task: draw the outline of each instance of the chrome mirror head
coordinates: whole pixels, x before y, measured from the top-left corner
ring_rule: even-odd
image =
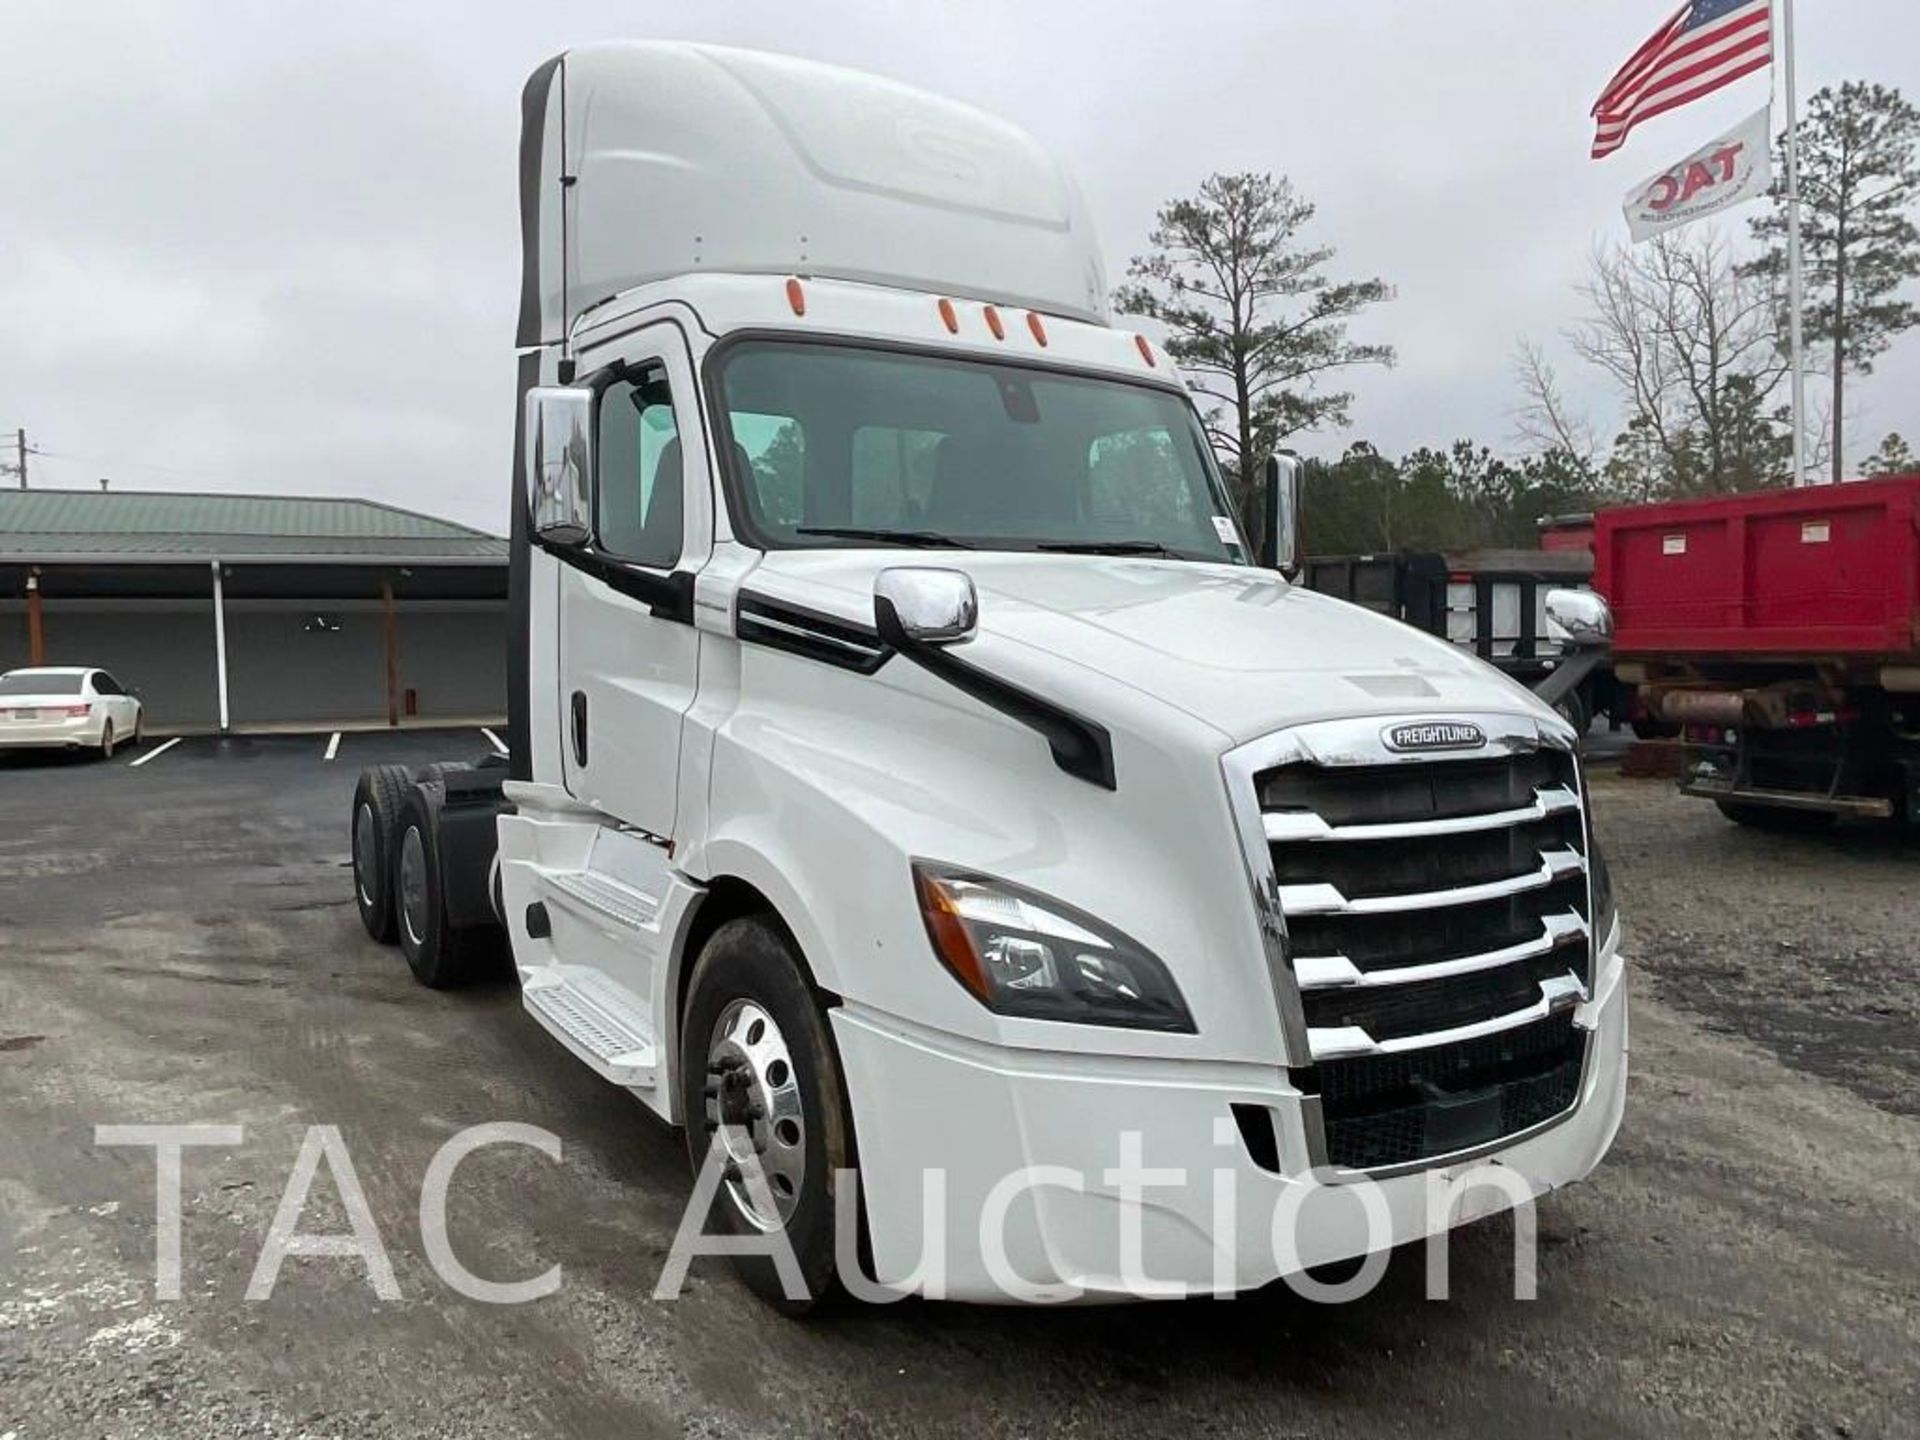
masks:
[[[1575,648],[1590,648],[1609,644],[1613,633],[1613,619],[1610,607],[1602,596],[1590,590],[1560,588],[1547,591],[1545,599],[1548,637]]]
[[[524,467],[530,531],[536,537],[552,545],[576,546],[585,544],[592,536],[592,487],[594,471],[592,411],[593,391],[580,387],[534,387],[528,391],[524,419]]]
[[[978,598],[972,577],[963,571],[937,567],[908,566],[883,569],[874,579],[874,622],[881,638],[892,645],[947,645],[965,642],[976,633],[978,621]]]
[[[1274,454],[1269,456],[1265,466],[1264,509],[1264,533],[1261,546],[1261,563],[1292,578],[1300,568],[1299,540],[1302,476],[1302,463],[1293,456]]]

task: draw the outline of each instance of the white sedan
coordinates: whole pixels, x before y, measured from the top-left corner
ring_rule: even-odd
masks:
[[[0,674],[0,749],[38,747],[98,750],[103,758],[112,756],[117,743],[139,743],[142,721],[142,703],[104,670],[88,667],[46,667],[14,670]]]

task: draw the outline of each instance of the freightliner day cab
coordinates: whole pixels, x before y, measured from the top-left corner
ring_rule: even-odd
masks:
[[[1610,1145],[1623,1111],[1628,1010],[1615,915],[1570,727],[1520,687],[1439,638],[1289,584],[1291,496],[1279,465],[1264,565],[1255,561],[1168,354],[1110,319],[1100,252],[1073,182],[1028,136],[993,117],[877,78],[769,55],[670,43],[574,49],[536,72],[524,93],[520,427],[514,474],[511,761],[364,775],[353,814],[356,888],[370,930],[397,938],[427,985],[463,979],[485,929],[503,924],[528,1013],[581,1061],[686,1132],[696,1169],[717,1162],[713,1230],[789,1242],[812,1296],[835,1285],[835,1205],[850,1208],[872,1280],[962,1299],[1004,1299],[1009,1272],[1036,1293],[1106,1298],[1240,1289],[1442,1230],[1464,1212],[1429,1207],[1427,1178],[1489,1156],[1533,1194],[1587,1175]],[[1593,597],[1571,596],[1561,618],[1575,635],[1604,632]],[[1140,1164],[1187,1180],[1126,1189],[1127,1136]],[[749,1282],[782,1293],[773,1259],[741,1257]],[[936,1171],[945,1209],[928,1234],[923,1203]],[[1297,1215],[1292,1244],[1275,1245],[1275,1212]],[[858,1202],[832,1186],[835,1170],[858,1172]]]

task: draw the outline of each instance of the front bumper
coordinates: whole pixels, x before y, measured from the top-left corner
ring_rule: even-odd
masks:
[[[1624,1108],[1628,1022],[1624,969],[1611,950],[1600,957],[1601,988],[1574,1016],[1592,1034],[1578,1101],[1563,1117],[1473,1161],[1376,1180],[1312,1168],[1302,1097],[1278,1066],[1015,1051],[920,1030],[874,1012],[843,1005],[831,1014],[853,1108],[875,1280],[884,1285],[960,1300],[1123,1300],[1248,1290],[1306,1269],[1396,1246],[1515,1204],[1518,1196],[1486,1185],[1436,1204],[1433,1179],[1492,1164],[1528,1195],[1537,1195],[1590,1173],[1613,1142]],[[1255,1163],[1232,1116],[1234,1105],[1262,1107],[1272,1114],[1278,1142],[1278,1174]]]

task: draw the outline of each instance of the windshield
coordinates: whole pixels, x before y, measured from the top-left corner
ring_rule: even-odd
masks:
[[[717,386],[732,436],[732,494],[747,537],[766,548],[861,544],[1160,555],[1241,564],[1248,559],[1194,414],[1183,396],[1170,390],[1030,367],[827,344],[756,341],[733,346],[720,356]]]
[[[47,695],[80,694],[82,689],[83,674],[67,672],[18,671],[0,675],[0,696]]]

